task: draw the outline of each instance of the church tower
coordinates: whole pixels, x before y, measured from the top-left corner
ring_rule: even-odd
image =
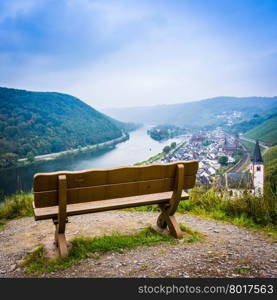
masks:
[[[251,168],[251,172],[253,177],[253,182],[255,191],[255,195],[263,195],[264,185],[264,165],[262,157],[258,140],[257,139],[254,152],[253,157]]]

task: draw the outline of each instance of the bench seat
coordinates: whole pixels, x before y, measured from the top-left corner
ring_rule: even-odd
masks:
[[[171,199],[172,192],[164,192],[162,193],[158,193],[136,196],[105,200],[87,202],[72,204],[67,204],[67,216],[77,215],[82,214],[105,211],[111,210],[142,206],[147,205],[166,203]],[[58,214],[58,206],[45,207],[41,208],[36,208],[33,202],[33,208],[35,220],[41,220],[57,218]],[[181,200],[185,200],[189,198],[188,194],[183,191],[181,196]]]

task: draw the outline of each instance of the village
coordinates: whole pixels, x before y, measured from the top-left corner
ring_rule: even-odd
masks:
[[[217,173],[217,172],[222,166],[219,161],[222,156],[227,160],[223,163],[226,165],[234,164],[236,160],[233,155],[240,149],[239,141],[238,137],[228,135],[219,127],[214,130],[208,131],[203,131],[196,135],[189,134],[184,136],[185,142],[172,153],[166,155],[157,161],[162,163],[171,162],[182,160],[190,160],[194,159],[199,161],[198,179],[198,183],[202,185],[212,184]]]
[[[183,136],[184,140],[180,143],[171,151],[162,158],[155,162],[165,163],[177,161],[198,160],[199,166],[197,176],[196,185],[201,186],[209,186],[213,184],[222,190],[227,190],[231,196],[238,196],[247,191],[253,194],[258,195],[263,194],[264,184],[264,165],[258,140],[256,143],[252,161],[242,172],[241,168],[249,159],[249,155],[241,145],[238,134],[234,136],[226,133],[220,126],[215,129],[208,131],[200,131],[198,135],[192,134],[187,134]]]

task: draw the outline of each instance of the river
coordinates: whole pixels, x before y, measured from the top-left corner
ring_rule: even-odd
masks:
[[[64,170],[73,171],[96,168],[95,169],[132,165],[137,162],[143,161],[156,154],[162,151],[163,147],[174,141],[178,143],[183,139],[179,138],[175,138],[160,142],[151,139],[147,133],[148,127],[144,126],[134,131],[130,132],[130,136],[129,140],[118,144],[112,149],[107,149],[100,152],[91,154],[91,153],[82,154],[61,160],[48,160],[27,166],[9,169],[0,171],[0,191],[2,195],[7,195],[15,193],[19,191],[29,192],[32,188],[32,179],[34,174],[40,172],[51,172]]]

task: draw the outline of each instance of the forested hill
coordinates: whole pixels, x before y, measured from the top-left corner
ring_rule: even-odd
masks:
[[[29,155],[38,155],[61,151],[86,145],[99,143],[122,136],[121,130],[112,120],[75,97],[64,94],[52,92],[34,92],[22,90],[6,88],[0,88],[0,167],[7,167],[7,163],[11,162],[18,158],[25,157]]]

